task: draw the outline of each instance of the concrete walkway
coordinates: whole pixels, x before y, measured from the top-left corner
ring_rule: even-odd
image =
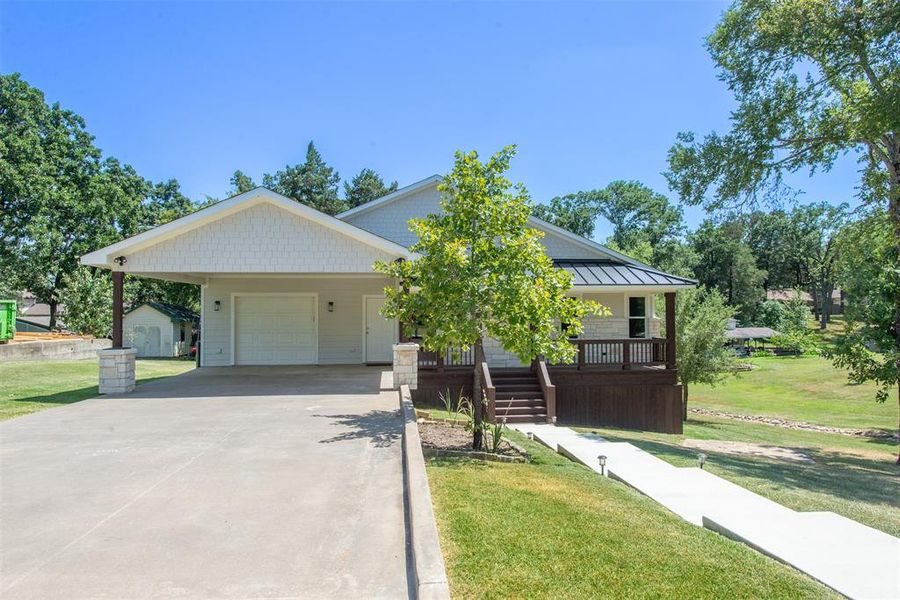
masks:
[[[848,597],[863,599],[900,599],[900,539],[830,512],[805,513],[794,511],[698,468],[678,468],[628,443],[609,442],[596,435],[579,433],[565,427],[524,424],[510,426],[600,473],[598,455],[607,456],[606,474],[635,488],[693,524],[711,529],[743,542],[768,555],[792,566]]]
[[[402,423],[397,392],[382,389],[382,370],[362,367],[272,367],[268,368],[208,368],[142,385],[132,394],[88,400],[0,423],[0,596],[5,600],[32,598],[405,598],[409,596],[401,450]]]

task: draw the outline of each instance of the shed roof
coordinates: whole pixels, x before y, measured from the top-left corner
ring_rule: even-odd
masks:
[[[580,260],[559,259],[553,261],[557,267],[567,270],[572,274],[575,287],[617,286],[640,287],[693,287],[698,283],[690,279],[665,273],[648,267],[607,260]]]
[[[143,306],[148,306],[170,317],[173,321],[186,322],[199,322],[199,314],[186,307],[174,304],[154,301],[148,301],[134,306],[128,310],[126,314],[134,311]]]

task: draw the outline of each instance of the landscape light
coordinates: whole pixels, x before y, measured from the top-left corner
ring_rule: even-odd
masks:
[[[599,455],[598,458],[599,464],[601,468],[601,475],[605,476],[606,474],[605,469],[607,461],[607,456],[603,455]]]
[[[706,461],[707,459],[707,455],[703,453],[700,453],[697,455],[699,466],[702,470],[703,469]]]

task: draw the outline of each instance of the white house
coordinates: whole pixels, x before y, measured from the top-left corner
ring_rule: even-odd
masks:
[[[392,346],[399,338],[399,326],[380,315],[384,287],[398,284],[373,271],[373,262],[410,258],[408,247],[416,240],[406,225],[409,219],[440,211],[439,176],[433,176],[383,197],[333,217],[260,187],[84,256],[81,263],[143,276],[201,285],[201,366],[304,364],[390,363]],[[599,301],[613,310],[610,318],[588,320],[583,338],[652,338],[660,332],[655,303],[656,294],[693,286],[693,281],[660,272],[631,258],[533,217],[529,224],[544,233],[543,242],[549,255],[574,275],[575,283],[572,293]],[[488,347],[490,365],[501,367],[519,363],[496,344]]]
[[[135,348],[137,357],[177,357],[189,354],[195,325],[199,323],[199,315],[187,308],[168,303],[150,301],[133,307],[125,313],[123,321],[124,339],[124,347]]]

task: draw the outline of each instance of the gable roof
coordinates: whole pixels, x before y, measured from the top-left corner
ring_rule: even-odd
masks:
[[[199,314],[186,307],[174,304],[154,301],[148,301],[136,305],[130,308],[126,313],[130,313],[144,306],[150,307],[170,317],[173,321],[184,322],[199,322]]]
[[[188,232],[207,224],[261,203],[268,203],[388,253],[400,257],[410,257],[410,252],[403,246],[310,207],[266,188],[258,187],[196,211],[185,216],[90,253],[81,257],[81,264],[113,268],[113,257],[140,250]]]
[[[599,252],[613,259],[641,267],[652,269],[649,265],[640,262],[631,257],[608,248],[594,241],[581,236],[534,216],[530,216],[528,222],[530,226],[541,231],[558,236],[583,247],[593,252]],[[375,210],[409,195],[437,185],[442,179],[442,175],[433,175],[427,178],[395,191],[389,194],[339,214],[337,218],[342,220]]]
[[[390,203],[401,198],[428,188],[440,182],[442,178],[440,175],[432,175],[432,176],[399,189],[391,193],[343,212],[335,216],[339,219],[343,219],[365,213]]]

